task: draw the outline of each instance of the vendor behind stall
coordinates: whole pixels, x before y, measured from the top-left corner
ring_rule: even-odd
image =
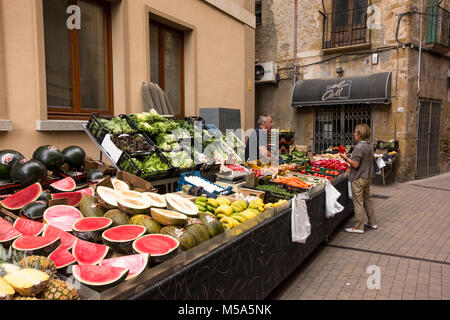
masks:
[[[258,128],[252,131],[249,136],[247,142],[245,151],[245,155],[246,161],[253,161],[260,160],[263,162],[270,162],[272,154],[268,149],[268,133],[272,128],[273,125],[271,116],[267,115],[261,115],[258,120]]]

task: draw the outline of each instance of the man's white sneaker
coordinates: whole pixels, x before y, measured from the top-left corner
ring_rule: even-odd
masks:
[[[364,232],[364,230],[362,230],[354,228],[346,228],[345,231],[351,233],[356,233],[363,234]]]
[[[373,225],[365,224],[366,227],[373,229],[377,229],[379,227],[377,225]]]

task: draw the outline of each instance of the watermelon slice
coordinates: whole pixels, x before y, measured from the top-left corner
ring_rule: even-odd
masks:
[[[61,241],[61,246],[63,249],[70,250],[73,246],[77,238],[71,234],[51,225],[48,225],[45,229],[42,236],[46,237],[59,238]]]
[[[80,265],[96,265],[100,263],[104,259],[108,253],[109,247],[103,245],[90,242],[79,239],[77,239],[72,249],[72,253],[75,258]]]
[[[79,205],[81,201],[83,194],[80,192],[82,191],[77,191],[73,192],[55,193],[53,193],[51,194],[52,200],[67,198],[67,205],[75,207]]]
[[[104,217],[86,217],[76,222],[72,227],[74,235],[80,239],[91,242],[102,242],[102,233],[114,223],[111,219]]]
[[[112,267],[92,265],[75,265],[72,270],[74,277],[80,282],[85,285],[89,287],[93,287],[97,289],[109,288],[118,284],[125,280],[129,272],[128,268]]]
[[[74,256],[65,248],[61,245],[48,256],[48,258],[54,262],[57,269],[61,269],[69,266],[76,263],[76,260]]]
[[[76,182],[70,177],[68,177],[53,183],[49,186],[54,190],[58,192],[69,192],[74,191],[76,187]]]
[[[81,190],[72,192],[54,193],[51,196],[53,200],[65,198],[69,199],[67,205],[73,206],[75,207],[79,205],[84,194],[85,195],[94,195],[94,190],[90,187]]]
[[[146,253],[150,254],[151,263],[154,265],[165,261],[171,258],[176,255],[179,251],[180,244],[178,240],[173,237],[167,235],[157,234],[149,234],[151,235],[146,235],[138,239],[133,242],[133,250],[137,253],[141,254]]]
[[[47,237],[31,236],[21,236],[15,240],[12,244],[12,248],[27,255],[48,256],[52,252],[58,247],[59,247],[61,243],[60,239],[56,238]]]
[[[27,219],[22,218],[18,218],[14,223],[13,226],[14,228],[24,235],[31,236],[38,236],[43,232],[46,227],[46,225],[42,223],[35,221]]]
[[[73,224],[79,220],[81,220],[83,217],[82,213],[74,207],[69,205],[56,205],[45,210],[43,217],[44,223],[50,225],[67,232],[71,232]]]
[[[124,280],[129,280],[136,277],[143,272],[148,264],[149,258],[149,254],[135,254],[133,255],[129,255],[107,259],[103,260],[100,264],[100,266],[115,267],[127,268],[129,271],[127,278]]]
[[[13,228],[13,225],[7,221],[0,217],[0,245],[2,245],[6,248],[9,247],[12,242],[22,235],[20,232]]]
[[[146,233],[146,227],[139,225],[121,225],[109,229],[103,232],[102,237],[105,244],[109,246],[114,250],[118,252],[129,254],[133,253],[133,249],[132,245],[135,240],[142,236]]]
[[[81,190],[78,190],[84,195],[89,195],[93,196],[94,194],[94,189],[92,187],[89,187],[85,188]]]
[[[36,201],[39,197],[42,191],[42,185],[38,182],[14,194],[0,202],[1,206],[8,210],[12,211],[19,210],[29,203]]]

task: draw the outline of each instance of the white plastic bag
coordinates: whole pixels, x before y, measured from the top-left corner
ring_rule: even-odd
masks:
[[[348,189],[349,199],[352,199],[352,184],[349,180],[348,182]]]
[[[311,233],[311,225],[310,223],[305,200],[309,198],[308,194],[300,193],[295,196],[292,200],[291,226],[292,242],[306,243],[307,239]]]
[[[341,194],[340,192],[336,190],[333,185],[329,182],[327,182],[325,187],[326,201],[325,208],[325,212],[326,218],[329,218],[334,217],[335,214],[340,212],[345,208],[337,201]]]

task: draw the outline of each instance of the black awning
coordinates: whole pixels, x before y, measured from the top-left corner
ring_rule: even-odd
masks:
[[[391,72],[373,74],[368,76],[327,79],[320,79],[300,80],[296,82],[293,92],[292,101],[292,106],[298,107],[328,105],[345,104],[387,104],[391,103]]]

